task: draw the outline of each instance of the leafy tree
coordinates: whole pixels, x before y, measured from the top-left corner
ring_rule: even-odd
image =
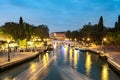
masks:
[[[13,39],[17,40],[19,38],[18,35],[18,26],[20,26],[16,23],[10,22],[6,22],[8,23],[4,23],[6,24],[2,26],[4,32],[11,35],[13,38]]]
[[[4,32],[1,26],[0,28],[0,40],[12,39],[11,38],[13,37],[7,33]]]
[[[118,21],[116,22],[115,23],[115,31],[120,31],[120,14],[118,17]]]
[[[98,31],[97,29],[98,33],[98,41],[101,42],[106,33],[106,28],[104,26],[103,21],[103,17],[101,16],[98,23]]]
[[[72,35],[72,40],[77,39],[78,42],[79,38],[79,33],[76,29],[74,32],[73,30],[71,37]]]
[[[72,36],[72,34],[70,30],[69,29],[66,33],[66,36],[69,40]]]
[[[49,30],[47,26],[48,25],[38,25],[40,26],[36,27],[34,34],[39,37],[43,40],[44,38],[48,38],[49,36]]]
[[[26,34],[25,36],[25,30],[22,17],[21,16],[19,20],[18,33],[19,39],[21,40],[25,39]]]
[[[118,24],[119,23],[115,22],[115,31],[118,31]]]
[[[1,29],[3,30],[3,32],[8,34],[12,36],[19,45],[20,41],[24,40],[28,41],[32,38],[33,40],[32,36],[34,36],[38,37],[42,39],[44,38],[48,38],[49,36],[49,30],[47,25],[41,25],[37,26],[31,25],[27,23],[23,22],[22,16],[21,18],[20,16],[19,23],[9,22],[8,22],[3,25]]]
[[[120,46],[120,32],[109,32],[106,34],[107,42],[108,40],[108,45],[116,46]]]
[[[120,31],[120,16],[119,14],[118,19],[117,30],[118,31]]]
[[[30,33],[31,27],[28,23],[24,23],[25,29],[25,33],[27,41],[29,41],[31,37],[31,31]]]
[[[103,17],[101,16],[98,23],[98,31],[103,31],[104,29],[103,21]]]

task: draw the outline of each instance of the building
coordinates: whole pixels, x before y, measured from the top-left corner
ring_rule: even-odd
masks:
[[[66,32],[54,32],[50,34],[50,38],[52,39],[59,40],[65,40],[66,38]]]

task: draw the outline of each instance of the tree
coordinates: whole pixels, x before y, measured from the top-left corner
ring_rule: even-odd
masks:
[[[66,33],[66,36],[69,40],[71,38],[71,34],[72,35],[70,30],[69,29]]]
[[[103,17],[101,16],[98,23],[98,29],[99,31],[103,31],[104,27],[103,22]]]
[[[20,26],[16,23],[12,22],[6,22],[8,23],[4,23],[6,24],[2,26],[4,33],[6,33],[12,36],[13,38],[14,40],[15,38],[15,42],[19,37],[18,36],[19,33],[18,32],[18,26]]]
[[[22,17],[20,17],[19,22],[20,25],[23,25],[23,21]]]
[[[117,30],[118,31],[120,31],[120,16],[119,14],[118,19]]]
[[[48,38],[49,36],[49,30],[47,25],[41,25],[37,26],[31,25],[27,23],[23,22],[23,20],[21,16],[19,19],[19,23],[9,22],[5,23],[0,29],[1,30],[2,30],[4,31],[0,33],[0,35],[1,33],[3,38],[3,34],[10,35],[11,38],[11,35],[13,39],[19,44],[21,40],[22,41],[28,41],[36,37],[38,38],[38,37],[42,39],[44,38]]]
[[[115,31],[120,31],[120,14],[118,17],[118,22],[115,22]]]
[[[4,32],[2,27],[0,27],[0,40],[12,39],[11,38],[13,37],[9,34]]]
[[[48,25],[40,25],[37,27],[36,28],[34,32],[35,35],[39,37],[43,40],[44,38],[48,38],[49,36],[49,30],[47,26]]]
[[[19,39],[21,40],[25,39],[26,34],[25,36],[25,30],[22,17],[21,16],[19,20],[18,33]]]
[[[120,15],[118,16],[118,20],[119,21],[115,22],[115,26],[114,27],[115,31],[120,31]]]
[[[72,40],[76,39],[79,40],[79,33],[76,29],[75,31],[73,31],[71,36]]]
[[[98,33],[98,41],[100,41],[101,42],[106,33],[106,30],[103,23],[103,17],[101,16],[98,23],[98,31],[97,29]]]
[[[25,33],[27,41],[29,41],[31,37],[30,29],[30,25],[28,23],[24,23],[25,27]]]
[[[118,24],[119,23],[115,22],[115,31],[118,31]]]
[[[120,46],[120,32],[108,32],[106,35],[107,40],[109,43],[109,45],[116,46]]]

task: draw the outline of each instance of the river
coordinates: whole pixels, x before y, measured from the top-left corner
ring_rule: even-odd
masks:
[[[55,50],[54,48],[54,51],[50,51],[43,54],[40,54],[37,58],[27,62],[21,65],[15,67],[9,70],[2,73],[0,73],[0,80],[120,80],[120,76],[117,74],[110,68],[109,67],[106,61],[101,60],[98,55],[94,54],[95,53],[85,51],[77,50],[73,48],[69,48],[71,47],[60,45],[62,46],[57,46]]]

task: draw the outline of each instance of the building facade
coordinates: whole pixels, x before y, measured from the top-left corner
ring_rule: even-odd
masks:
[[[66,38],[66,32],[54,32],[50,34],[50,38],[56,40],[65,40]]]

